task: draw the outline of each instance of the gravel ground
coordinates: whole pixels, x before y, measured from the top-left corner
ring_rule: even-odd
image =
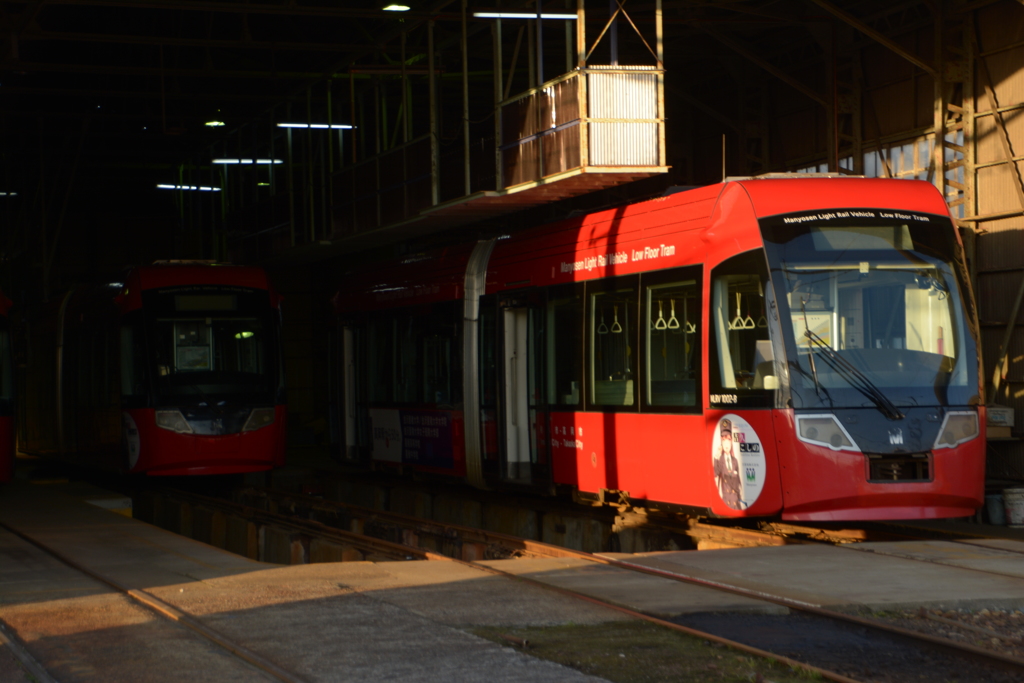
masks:
[[[916,612],[880,612],[869,614],[872,618],[911,630],[930,634],[969,644],[1006,655],[1024,659],[1024,613],[1020,610],[943,610],[923,608]]]
[[[1020,675],[928,646],[921,646],[856,625],[839,622],[807,614],[769,615],[721,613],[688,615],[672,618],[674,622],[728,638],[857,679],[882,683],[961,683],[972,682],[997,683],[1019,683],[1022,679]],[[873,617],[894,620],[894,612]],[[915,615],[900,615],[900,621],[910,621]],[[926,617],[920,622],[931,622]]]

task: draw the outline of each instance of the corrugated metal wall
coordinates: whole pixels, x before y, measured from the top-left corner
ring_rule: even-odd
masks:
[[[1015,408],[1016,422],[1012,438],[989,442],[989,478],[1024,480],[1024,304],[1017,313],[1007,356],[1007,372],[998,393],[991,391],[993,372],[1017,295],[1024,283],[1024,137],[1024,6],[1016,1],[1000,0],[974,10],[966,3],[944,2],[944,58],[944,98],[952,106],[946,114],[947,122],[962,117],[946,131],[946,142],[960,146],[962,151],[947,147],[946,162],[962,158],[963,163],[945,171],[945,179],[966,187],[967,202],[954,210],[969,238],[976,229],[972,269],[975,274],[988,401]],[[935,143],[935,83],[932,75],[885,47],[858,34],[837,51],[836,81],[841,93],[856,93],[860,103],[857,129],[840,121],[838,161],[843,169],[853,169],[855,155],[865,175],[936,180],[932,151]],[[828,147],[828,116],[820,104],[813,104],[776,81],[772,83],[772,170],[826,170],[822,155]],[[905,31],[885,32],[896,44],[929,64],[936,60],[934,14],[927,12],[923,21],[908,24]],[[818,63],[801,70],[792,67],[787,73],[825,93],[828,67]],[[720,96],[724,102],[730,95],[724,89]],[[951,201],[957,190],[947,188]]]
[[[589,126],[589,152],[591,166],[655,166],[659,164],[657,77],[653,67],[613,67],[591,66],[587,81],[589,115],[590,119],[605,119],[609,121],[592,121]],[[600,72],[605,69],[616,69],[605,73]],[[627,68],[636,72],[621,71]]]
[[[1018,290],[1024,281],[1024,193],[1020,188],[1021,162],[1008,163],[1008,151],[1016,158],[1024,152],[1024,8],[1015,3],[999,3],[977,11],[975,17],[977,49],[974,74],[975,134],[973,149],[976,166],[976,214],[982,216],[1007,215],[999,218],[978,223],[977,256],[977,294],[982,328],[986,381],[991,379]],[[1024,436],[1024,327],[1016,327],[1013,332],[1007,353],[1008,369],[999,391],[988,397],[989,401],[1015,408],[1014,437]],[[1024,478],[1024,445],[1016,440],[990,443],[989,477]],[[1016,314],[1016,326],[1024,325],[1024,309]],[[993,110],[997,104],[1002,116],[997,118]],[[995,101],[989,95],[986,85],[990,85]]]

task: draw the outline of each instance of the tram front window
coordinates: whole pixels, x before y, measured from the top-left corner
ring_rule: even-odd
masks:
[[[221,404],[225,400],[247,404],[272,402],[279,397],[281,386],[278,313],[270,308],[266,291],[241,288],[222,289],[212,286],[183,286],[142,292],[143,310],[127,315],[121,332],[122,372],[122,391],[133,403],[154,400],[158,404]]]
[[[886,220],[880,211],[860,211],[858,218],[819,220],[803,216],[776,219],[763,229],[786,342],[795,407],[855,407],[867,404],[864,394],[854,386],[864,378],[899,405],[944,405],[969,403],[977,394],[976,342],[962,296],[963,268],[951,223],[942,217],[912,214],[899,221]]]
[[[261,321],[254,318],[209,318],[157,319],[155,329],[158,392],[162,394],[223,393],[238,393],[267,388],[266,367],[266,331]]]

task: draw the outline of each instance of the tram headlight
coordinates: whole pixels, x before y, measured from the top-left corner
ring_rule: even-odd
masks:
[[[976,412],[970,411],[953,411],[946,414],[932,450],[955,447],[976,437],[979,433],[979,420]]]
[[[156,410],[156,425],[161,428],[179,433],[193,433],[193,430],[182,414],[179,410]]]
[[[818,414],[816,415],[798,415],[796,418],[798,438],[802,441],[836,450],[842,450],[860,452],[859,447],[854,443],[852,438],[833,414]]]
[[[272,408],[257,408],[251,412],[242,429],[243,432],[254,431],[274,423],[275,419],[275,410]]]

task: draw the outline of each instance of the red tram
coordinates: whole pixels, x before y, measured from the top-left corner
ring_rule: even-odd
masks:
[[[160,262],[128,271],[124,282],[74,289],[27,322],[25,334],[27,373],[19,420],[20,449],[25,452],[118,471],[156,475],[203,475],[254,472],[284,465],[286,415],[280,338],[282,301],[262,269],[195,262]]]
[[[14,388],[11,338],[8,318],[11,302],[0,291],[0,483],[10,481],[14,474],[15,447]]]
[[[854,520],[956,517],[973,514],[983,501],[985,415],[978,356],[978,328],[960,239],[940,194],[926,182],[859,178],[779,177],[730,181],[532,229],[517,235],[463,245],[350,274],[336,298],[342,354],[337,431],[342,456],[460,476],[479,486],[571,487],[585,497],[677,506],[723,517],[774,517],[789,520]]]

